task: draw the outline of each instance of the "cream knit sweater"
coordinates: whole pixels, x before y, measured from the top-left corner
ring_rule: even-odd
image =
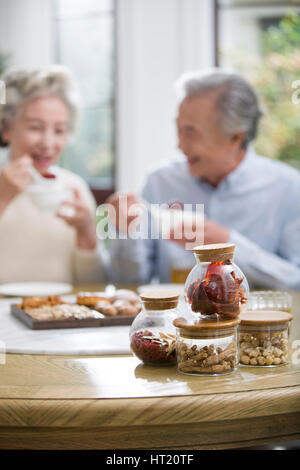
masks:
[[[75,230],[58,217],[38,209],[33,203],[28,193],[24,192],[14,198],[0,217],[0,283],[24,281],[46,281],[76,283],[89,283],[104,282],[106,279],[104,257],[102,247],[98,246],[96,250],[92,251],[81,250],[76,247],[76,237]],[[78,176],[69,171],[59,168],[58,173],[61,182],[67,186],[76,186],[90,207],[91,213],[95,216],[96,205],[92,195],[86,183]]]

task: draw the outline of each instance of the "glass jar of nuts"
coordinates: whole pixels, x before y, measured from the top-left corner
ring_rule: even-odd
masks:
[[[225,319],[238,317],[241,311],[245,308],[249,293],[249,288],[247,280],[245,276],[239,268],[233,261],[235,248],[235,244],[226,243],[222,244],[213,244],[198,246],[193,249],[197,263],[188,275],[185,285],[185,295],[188,307],[193,316],[198,318]]]
[[[217,375],[230,373],[236,369],[238,365],[237,330],[239,319],[235,318],[230,320],[218,321],[213,321],[204,319],[196,320],[184,318],[178,318],[173,322],[177,329],[176,342],[176,348],[178,368],[179,371],[190,375]]]
[[[255,311],[245,311],[240,316],[240,323],[238,336],[239,344],[239,361],[241,365],[251,366],[272,367],[287,364],[289,359],[289,325],[292,318],[292,314],[286,312],[265,310],[257,310]]]
[[[140,295],[143,306],[142,310],[137,316],[131,325],[130,334],[130,344],[131,350],[135,356],[139,358],[144,364],[153,365],[172,365],[176,364],[176,350],[175,346],[176,340],[176,331],[173,322],[178,315],[177,309],[179,298],[178,294],[163,292],[151,292]]]

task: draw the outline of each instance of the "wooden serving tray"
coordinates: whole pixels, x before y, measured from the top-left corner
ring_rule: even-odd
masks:
[[[34,330],[49,329],[76,328],[93,327],[118,326],[131,325],[136,316],[114,316],[95,319],[96,318],[80,319],[73,319],[51,320],[43,321],[34,319],[27,314],[23,309],[19,308],[16,304],[11,304],[11,314],[26,325],[28,327]]]

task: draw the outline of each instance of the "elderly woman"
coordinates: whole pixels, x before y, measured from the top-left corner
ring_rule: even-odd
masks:
[[[94,223],[95,203],[89,188],[81,178],[71,172],[56,166],[60,156],[67,143],[69,135],[74,130],[77,113],[77,99],[76,88],[68,71],[63,66],[52,66],[46,69],[29,72],[22,71],[9,74],[4,80],[6,85],[6,104],[0,107],[0,142],[2,147],[6,146],[8,151],[0,163],[0,282],[31,281],[86,282],[100,281],[105,279],[104,265],[98,249]],[[69,207],[69,212],[63,211],[55,213],[44,211],[34,204],[27,189],[32,179],[32,171],[36,170],[40,175],[48,176],[50,166],[52,174],[61,187],[68,188],[72,195],[64,204]]]
[[[255,92],[241,75],[220,69],[185,74],[177,81],[178,101],[177,127],[179,155],[160,164],[149,174],[142,192],[143,198],[153,204],[169,204],[175,200],[183,204],[204,204],[205,222],[197,228],[203,230],[205,244],[230,242],[236,245],[236,261],[245,273],[251,285],[270,288],[300,290],[300,176],[298,171],[281,162],[257,155],[250,143],[255,139],[260,115],[259,103]],[[170,240],[154,239],[118,239],[110,241],[111,261],[114,280],[132,282],[148,282],[154,275],[162,282],[169,282],[172,269],[179,262],[183,266],[193,262],[193,254],[185,251],[186,243],[193,241],[186,237],[174,237],[171,232]],[[120,219],[126,232],[126,215],[129,227],[133,217],[129,208],[137,199],[130,194],[127,206],[128,212]],[[124,200],[121,206],[119,195],[113,195],[109,201],[118,211],[125,207]],[[184,222],[182,233],[192,234]]]

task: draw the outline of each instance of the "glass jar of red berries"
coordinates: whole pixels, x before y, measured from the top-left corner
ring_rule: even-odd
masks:
[[[247,280],[245,276],[237,265],[233,262],[235,245],[228,243],[223,244],[212,244],[199,246],[194,248],[194,253],[197,263],[188,275],[185,285],[185,294],[186,300],[191,312],[200,318],[204,318],[214,320],[220,319],[221,320],[236,318],[246,306],[249,294],[249,288]]]
[[[132,353],[145,364],[154,365],[171,365],[176,364],[176,330],[172,322],[179,316],[177,311],[179,296],[178,294],[163,292],[150,292],[141,295],[141,299],[143,307],[141,312],[137,316],[133,322],[130,329],[130,345]]]

